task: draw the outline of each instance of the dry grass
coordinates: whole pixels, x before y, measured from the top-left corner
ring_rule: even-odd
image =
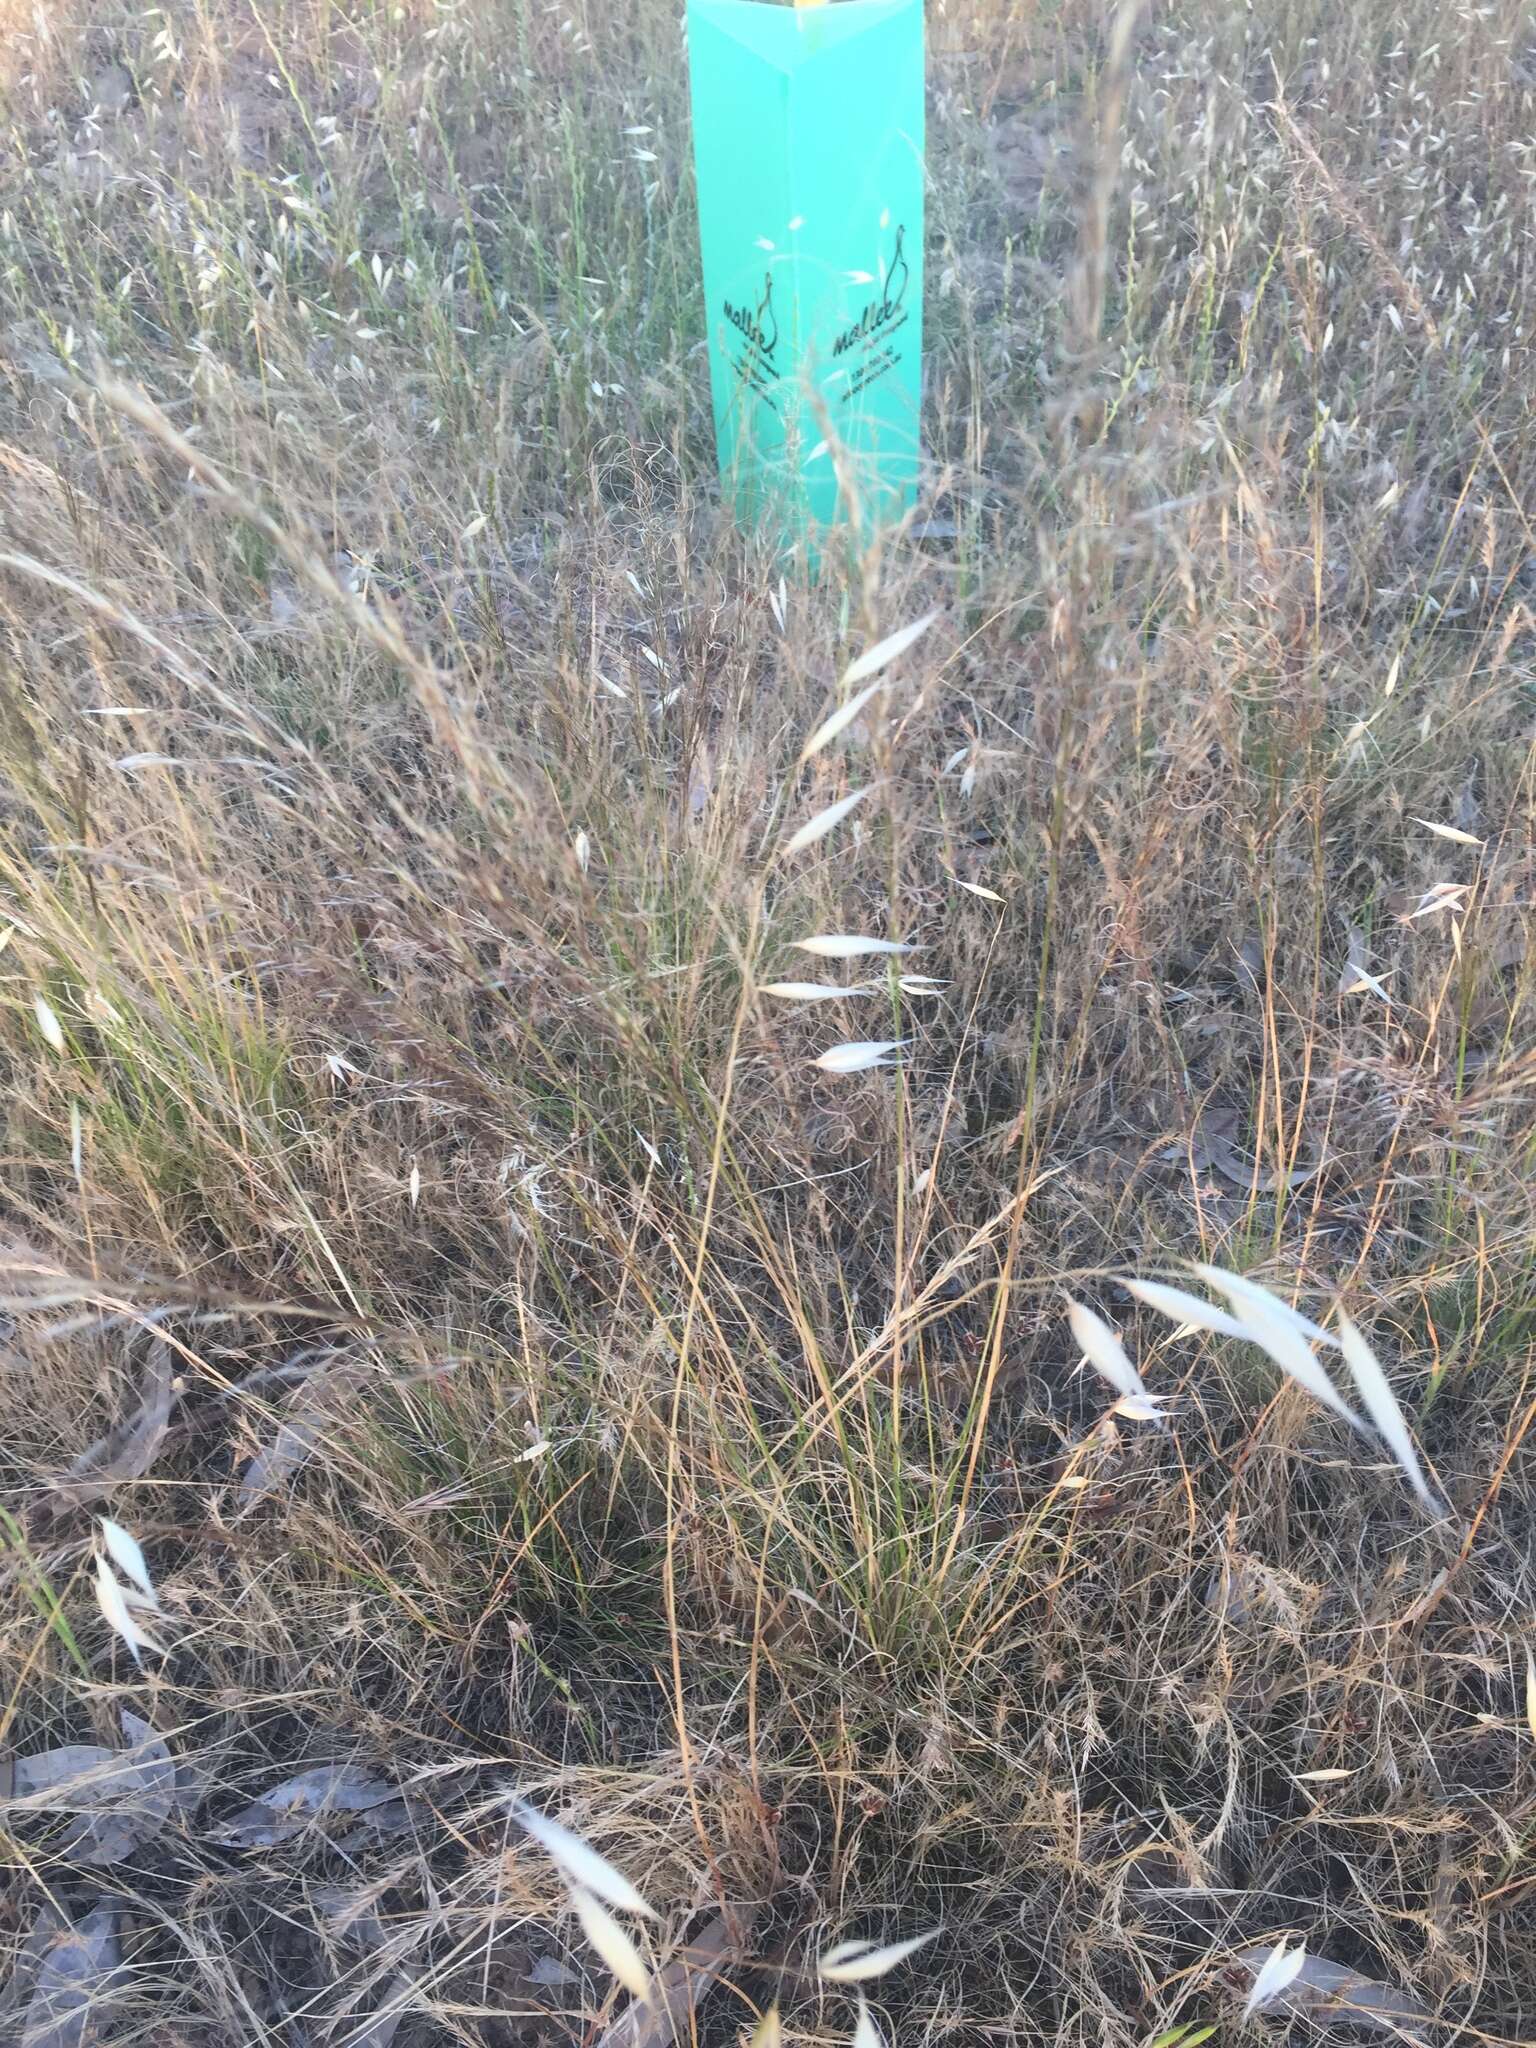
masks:
[[[124,1708],[166,1738],[185,1796],[125,1857],[91,1866],[61,1818],[13,1803],[0,1934],[18,2029],[54,1914],[113,1914],[123,1965],[102,2038],[154,2044],[345,2043],[513,2042],[588,2039],[622,2002],[506,1803],[512,1788],[582,1831],[660,1910],[650,1961],[686,1947],[703,2038],[732,2041],[777,1997],[791,2040],[847,2039],[856,2007],[814,1964],[839,1936],[943,1935],[869,1990],[888,2033],[1131,2048],[1185,2023],[1237,2040],[1254,1947],[1283,1937],[1423,2002],[1374,2037],[1513,2044],[1536,2038],[1536,1728],[1524,1716],[1533,1601],[1533,862],[1536,39],[1515,4],[1185,0],[1134,26],[1120,76],[1097,9],[1018,5],[935,19],[929,514],[954,524],[808,586],[719,519],[711,491],[676,10],[201,0],[153,13],[77,5],[9,14],[0,81],[0,702],[7,1275],[0,1736],[13,1752],[120,1740]],[[1113,1283],[1201,1258],[1258,1272],[1320,1314],[1337,1298],[1374,1342],[1455,1517],[1432,1522],[1393,1468],[1228,1337],[1179,1338]],[[230,1821],[277,1780],[335,1761],[397,1778],[408,1797],[253,1844]],[[94,1605],[93,1511],[140,1539],[165,1606],[141,1672]],[[1064,1288],[1115,1321],[1173,1429],[1116,1423],[1067,1330]],[[854,654],[937,608],[858,722],[799,766]],[[792,942],[830,932],[910,940],[895,962],[808,960]],[[895,1070],[818,1071],[827,1046],[910,1039]],[[871,974],[873,994],[797,1006],[761,984]],[[795,828],[870,783],[858,810],[788,857]],[[1247,2021],[1311,2039],[1325,2015]]]

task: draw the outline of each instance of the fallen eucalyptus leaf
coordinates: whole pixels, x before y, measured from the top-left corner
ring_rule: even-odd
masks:
[[[408,1833],[420,1835],[433,1820],[432,1808],[421,1800],[399,1797],[362,1812],[356,1827],[337,1838],[337,1849],[353,1851],[363,1847],[371,1838]]]
[[[0,2020],[8,2019],[26,2004],[43,1958],[64,1931],[66,1923],[56,1910],[46,1904],[40,1907],[38,1915],[26,1937],[15,1949],[9,1975],[0,1986]]]
[[[399,1787],[355,1764],[317,1765],[279,1783],[219,1827],[211,1839],[225,1846],[271,1847],[303,1832],[313,1818],[327,1812],[360,1813],[398,1799]]]
[[[548,1988],[560,1988],[579,1983],[580,1975],[554,1955],[539,1957],[525,1974],[526,1981]]]
[[[318,1422],[302,1417],[280,1424],[272,1442],[257,1452],[244,1466],[239,1477],[241,1508],[248,1508],[301,1469],[311,1453],[318,1435]]]
[[[140,1402],[116,1428],[87,1448],[54,1484],[57,1506],[82,1507],[101,1497],[117,1485],[143,1476],[152,1466],[164,1442],[177,1392],[171,1350],[158,1338],[150,1347]]]
[[[307,1895],[317,1928],[328,1941],[350,1944],[365,1951],[380,1948],[387,1939],[386,1929],[378,1910],[380,1900],[394,1882],[394,1873],[384,1879],[362,1886],[321,1884],[311,1888]]]
[[[119,1761],[119,1753],[98,1745],[72,1744],[14,1759],[9,1797],[14,1800],[31,1799],[38,1807],[46,1807],[51,1801],[41,1796],[68,1788],[72,1793],[97,1773],[105,1774]]]
[[[409,1995],[413,1988],[412,1980],[398,1973],[385,1983],[379,1995],[378,2008],[374,2015],[359,2021],[356,2014],[347,2014],[334,2022],[329,2035],[330,2048],[388,2048],[409,2009]]]
[[[239,1472],[239,1514],[246,1514],[274,1489],[293,1477],[304,1467],[319,1441],[324,1426],[348,1392],[356,1392],[358,1379],[357,1362],[340,1351],[320,1353],[312,1369],[301,1378],[289,1409],[270,1442],[262,1446]]]
[[[106,1794],[100,1809],[79,1813],[74,1827],[58,1847],[59,1853],[92,1868],[119,1862],[160,1833],[176,1802],[176,1768],[167,1746],[147,1721],[125,1709],[120,1716],[123,1729],[133,1748],[113,1757],[121,1769],[104,1775]]]
[[[41,1958],[22,2033],[22,2048],[83,2048],[97,2037],[103,2011],[123,1984],[115,1908],[98,1908],[55,1938]]]
[[[1239,1122],[1235,1111],[1212,1107],[1199,1117],[1187,1143],[1168,1148],[1163,1157],[1186,1162],[1196,1173],[1212,1171],[1242,1190],[1266,1194],[1280,1189],[1295,1190],[1316,1177],[1315,1167],[1298,1167],[1283,1173],[1259,1169],[1241,1153],[1233,1137]]]
[[[1266,964],[1262,942],[1257,934],[1249,933],[1239,945],[1232,947],[1237,978],[1256,994],[1262,991]]]

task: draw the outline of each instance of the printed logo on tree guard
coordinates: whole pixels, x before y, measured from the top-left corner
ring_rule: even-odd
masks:
[[[879,335],[899,313],[909,284],[910,272],[903,251],[905,226],[898,225],[891,264],[888,268],[881,297],[869,301],[859,319],[837,336],[833,346],[833,357],[839,357]]]
[[[724,316],[771,364],[779,337],[777,319],[772,306],[773,284],[772,271],[766,271],[764,277],[764,292],[756,308],[750,311],[744,306],[735,306],[728,299],[724,303]]]

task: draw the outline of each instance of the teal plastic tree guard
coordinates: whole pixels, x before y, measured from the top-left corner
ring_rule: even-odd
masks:
[[[742,521],[772,521],[816,547],[826,529],[846,522],[861,540],[911,506],[919,471],[924,183],[924,59],[922,0],[847,0],[801,8],[752,0],[688,0],[687,16],[694,142],[713,407],[721,477]]]

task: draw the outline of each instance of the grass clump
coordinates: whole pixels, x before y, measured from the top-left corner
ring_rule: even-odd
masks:
[[[0,909],[6,1172],[0,1781],[15,1887],[1,1927],[7,2021],[37,2040],[80,2016],[104,2041],[369,2043],[1000,2038],[1132,2047],[1329,2026],[1513,2045],[1536,2030],[1531,1710],[1533,596],[1529,21],[1515,5],[1191,1],[1110,31],[1089,8],[992,8],[934,21],[927,526],[811,583],[721,518],[711,480],[677,24],[649,4],[590,19],[482,1],[385,9],[205,0],[145,15],[102,5],[19,15],[0,65]]]

